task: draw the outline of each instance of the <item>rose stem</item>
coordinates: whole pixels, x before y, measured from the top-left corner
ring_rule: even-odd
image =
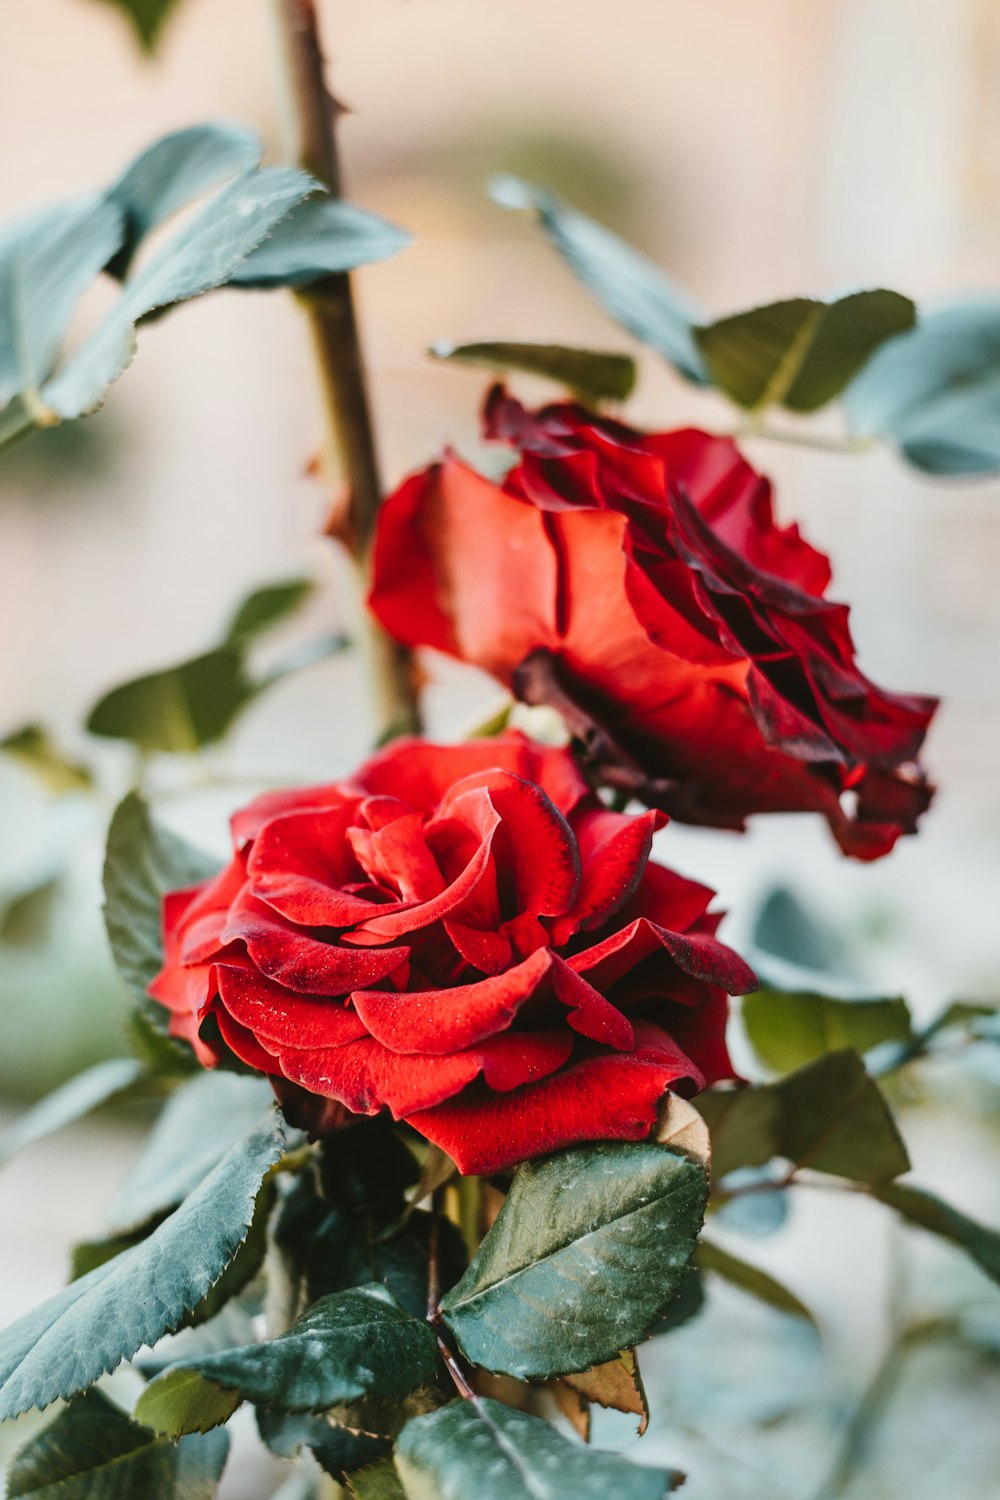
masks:
[[[346,483],[346,499],[337,530],[354,564],[359,597],[363,602],[369,582],[374,525],[382,494],[363,358],[349,274],[337,273],[296,294],[310,323],[320,382],[326,432],[323,447],[323,467],[328,476],[340,475]],[[291,154],[301,167],[322,182],[336,199],[342,196],[336,128],[341,109],[327,89],[315,0],[268,0],[278,37],[277,53]],[[382,630],[361,602],[359,636],[364,653],[380,741],[420,729],[417,682],[411,655]]]

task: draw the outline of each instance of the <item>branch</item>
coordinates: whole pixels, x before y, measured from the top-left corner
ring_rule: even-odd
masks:
[[[344,508],[336,528],[355,564],[361,601],[368,591],[373,531],[382,493],[362,353],[349,274],[337,273],[297,294],[309,320],[320,379],[326,430],[322,463],[329,478],[339,474],[347,484]],[[290,150],[298,164],[325,185],[334,197],[341,197],[341,172],[335,129],[342,110],[327,89],[315,0],[269,0],[276,28]],[[374,696],[379,739],[420,729],[416,678],[410,653],[392,640],[362,606],[361,640]]]

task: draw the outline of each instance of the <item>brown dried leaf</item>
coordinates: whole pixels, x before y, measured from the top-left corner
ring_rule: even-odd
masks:
[[[556,1385],[564,1383],[587,1402],[595,1402],[603,1407],[633,1414],[639,1417],[638,1435],[642,1435],[648,1426],[649,1410],[636,1355],[634,1350],[624,1350],[617,1358],[578,1374],[564,1375]]]
[[[661,1103],[654,1137],[657,1142],[683,1151],[700,1161],[708,1171],[711,1159],[711,1145],[708,1127],[702,1116],[690,1102],[674,1094],[668,1092]]]

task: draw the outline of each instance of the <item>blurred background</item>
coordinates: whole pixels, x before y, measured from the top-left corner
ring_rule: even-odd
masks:
[[[411,249],[356,276],[384,471],[392,484],[448,441],[474,456],[482,377],[431,363],[423,352],[434,340],[535,339],[627,350],[633,343],[589,300],[527,220],[492,205],[485,184],[500,169],[546,184],[635,243],[717,315],[787,296],[882,284],[914,296],[997,285],[1000,275],[1000,9],[993,0],[626,0],[611,7],[561,0],[329,0],[322,5],[337,97],[351,110],[341,132],[351,198],[413,231]],[[204,650],[250,587],[308,572],[322,583],[295,635],[350,623],[332,546],[318,535],[329,500],[305,474],[319,429],[307,331],[288,296],[223,292],[195,303],[141,334],[139,355],[98,417],[33,437],[0,459],[0,735],[35,720],[99,763],[104,800],[50,797],[9,763],[0,764],[0,1118],[88,1061],[119,1051],[124,999],[110,970],[99,917],[99,868],[106,817],[132,772],[128,752],[86,742],[79,725],[110,685]],[[778,484],[779,510],[833,557],[836,595],[849,601],[863,669],[885,686],[945,695],[925,756],[940,791],[922,832],[873,869],[844,862],[817,819],[779,818],[743,837],[671,827],[661,857],[718,888],[737,947],[774,888],[791,891],[837,947],[853,977],[908,996],[920,1017],[952,998],[997,1000],[1000,953],[1000,587],[1000,483],[929,483],[887,450],[853,458],[755,440],[747,452]],[[783,1276],[818,1312],[823,1343],[734,1294],[652,1351],[648,1373],[656,1417],[635,1457],[666,1455],[691,1469],[690,1500],[832,1500],[833,1495],[981,1500],[1000,1491],[1000,1304],[986,1282],[945,1247],[892,1240],[875,1206],[818,1202],[808,1194],[788,1227],[740,1250]],[[155,58],[143,58],[116,7],[96,0],[38,0],[5,11],[0,59],[0,217],[112,179],[125,161],[162,132],[211,118],[236,118],[258,127],[278,158],[280,136],[266,7],[243,0],[181,0]],[[227,810],[257,783],[335,777],[363,756],[369,742],[361,668],[346,655],[299,673],[254,704],[209,770],[239,783],[170,799],[169,816],[187,834],[221,848]],[[16,1160],[1,1178],[0,1314],[5,1322],[63,1283],[70,1241],[97,1231],[101,1207],[137,1146],[127,1121],[87,1125]],[[1000,1070],[986,1044],[927,1074],[903,1110],[919,1177],[989,1222],[1000,1223]],[[945,1304],[967,1333],[916,1348],[853,1477],[823,1490],[900,1296],[930,1317]],[[637,350],[642,378],[627,412],[639,425],[733,428],[733,411]],[[454,737],[497,701],[491,684],[435,659],[428,698],[432,730]],[[230,1500],[272,1492],[275,1471],[248,1446],[225,1483]],[[595,1438],[610,1447],[631,1442],[628,1421],[600,1413]]]

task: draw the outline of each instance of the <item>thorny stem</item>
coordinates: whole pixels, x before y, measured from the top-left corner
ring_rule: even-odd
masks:
[[[346,482],[346,500],[336,529],[355,565],[359,597],[363,601],[369,583],[373,529],[382,494],[363,359],[349,274],[336,272],[298,295],[311,327],[320,380],[326,431],[322,466],[329,477],[340,474]],[[268,0],[275,24],[291,151],[300,166],[323,183],[334,197],[341,197],[341,172],[335,129],[341,109],[327,89],[315,0]],[[392,640],[362,606],[358,634],[366,658],[380,740],[420,728],[416,677],[410,653]]]
[[[449,1343],[444,1331],[439,1306],[441,1290],[439,1252],[440,1229],[446,1189],[442,1186],[435,1190],[432,1200],[432,1217],[430,1229],[428,1254],[427,1319],[434,1330],[441,1358],[460,1396],[467,1400],[475,1400],[475,1391],[466,1377],[458,1358]]]

